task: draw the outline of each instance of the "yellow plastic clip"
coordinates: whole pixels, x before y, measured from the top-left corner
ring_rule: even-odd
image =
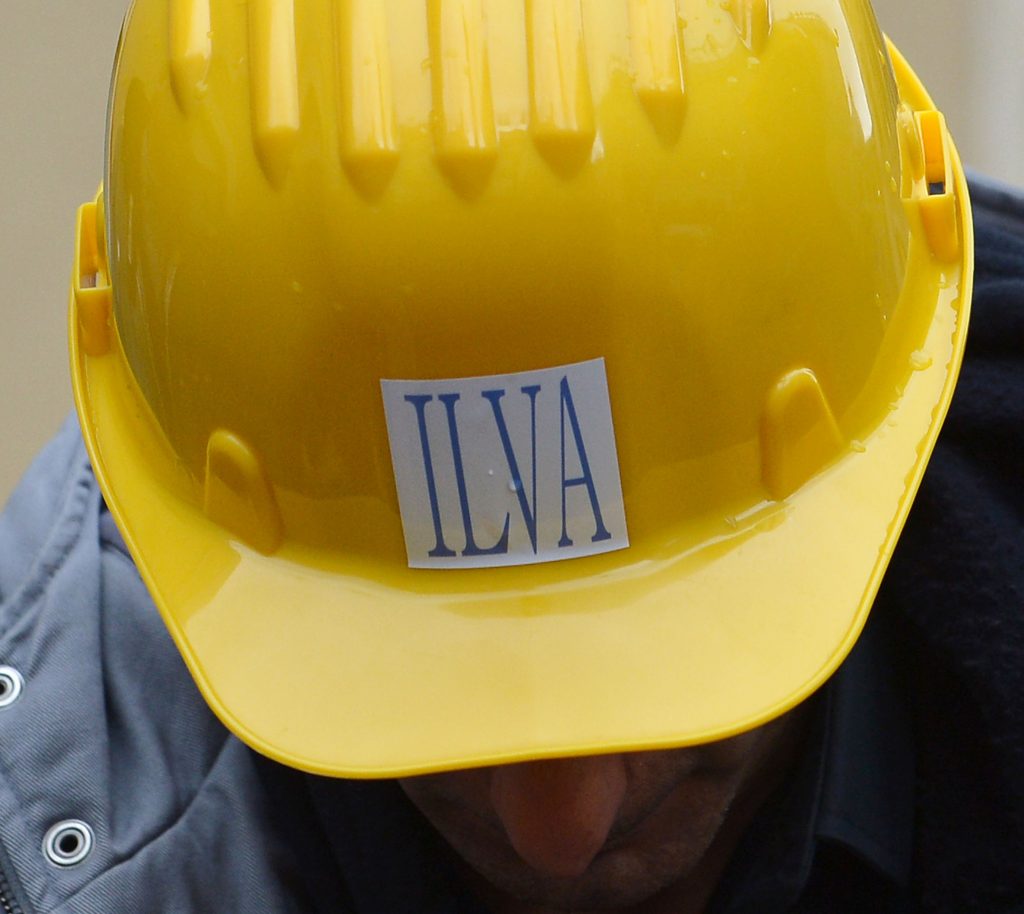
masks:
[[[897,120],[900,148],[902,156],[902,184],[901,191],[904,199],[911,199],[919,182],[923,182],[925,175],[924,154],[916,116],[912,107],[906,102],[901,102],[897,112]]]
[[[843,438],[817,378],[809,368],[792,371],[783,376],[769,392],[761,430],[762,448],[762,479],[772,499],[781,500],[793,493],[841,453],[843,446]]]
[[[267,555],[274,553],[283,541],[283,525],[272,486],[258,457],[242,439],[229,431],[219,430],[210,435],[207,451],[204,510],[209,518],[236,535],[255,550]]]
[[[110,321],[112,306],[112,295],[105,249],[105,238],[103,193],[101,188],[95,200],[80,207],[77,215],[74,269],[72,286],[77,315],[77,324],[81,347],[86,355],[94,357],[105,355],[110,348]]]
[[[927,110],[916,114],[924,157],[924,186],[918,200],[922,222],[930,247],[937,258],[943,261],[953,261],[959,257],[960,245],[952,168],[950,160],[950,148],[949,137],[944,116],[938,110]]]

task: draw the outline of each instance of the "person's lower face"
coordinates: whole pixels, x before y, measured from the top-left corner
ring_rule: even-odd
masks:
[[[746,825],[780,777],[789,760],[798,729],[797,715],[790,715],[769,725],[723,741],[692,748],[531,762],[403,779],[400,783],[408,797],[471,869],[469,880],[496,907],[513,910],[516,902],[553,910],[627,909],[663,893],[709,896]]]

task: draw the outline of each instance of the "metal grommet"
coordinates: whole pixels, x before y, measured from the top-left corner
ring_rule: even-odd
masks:
[[[0,666],[0,709],[8,707],[18,700],[23,690],[24,680],[20,673],[12,667],[6,666]]]
[[[81,862],[91,853],[94,843],[94,835],[90,825],[78,820],[66,820],[53,825],[47,832],[43,841],[43,853],[51,864],[61,867],[71,867]]]

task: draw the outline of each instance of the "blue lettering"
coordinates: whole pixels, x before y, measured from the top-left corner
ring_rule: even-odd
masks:
[[[461,398],[458,393],[439,395],[438,399],[444,404],[446,409],[459,498],[466,539],[466,546],[462,553],[463,556],[475,556],[494,555],[507,553],[510,521],[510,515],[506,515],[503,533],[495,545],[486,549],[482,549],[476,545],[473,531],[463,464],[455,414],[455,404]]]
[[[441,522],[439,505],[425,418],[425,405],[433,399],[433,395],[407,395],[403,398],[408,402],[412,403],[416,411],[428,491],[436,540],[435,547],[428,552],[429,557],[453,557],[457,554],[449,548],[444,541]]]
[[[536,511],[537,497],[536,395],[541,390],[540,385],[530,385],[521,388],[521,392],[529,396],[531,409],[531,456],[532,488],[530,501],[528,503],[521,473],[511,443],[507,427],[500,405],[500,400],[505,394],[504,390],[483,391],[482,396],[490,402],[517,497],[529,534],[534,554],[537,554],[537,515]],[[505,525],[507,533],[511,516],[507,515]]]
[[[591,542],[598,542],[611,538],[611,533],[605,528],[593,478],[590,470],[589,463],[567,377],[563,376],[560,385],[561,400],[560,405],[562,504],[562,534],[557,546],[561,548],[573,546],[573,540],[568,536],[566,514],[566,491],[571,486],[586,485],[596,524],[596,530]],[[571,479],[566,479],[565,438],[565,424],[566,412],[568,414],[574,441],[581,464],[582,476]]]

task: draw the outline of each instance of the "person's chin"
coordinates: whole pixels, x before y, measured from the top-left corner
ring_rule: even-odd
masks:
[[[461,841],[449,834],[450,844],[465,866],[473,871],[478,878],[474,880],[485,895],[495,892],[523,903],[554,911],[595,911],[630,907],[648,900],[684,879],[703,859],[722,822],[722,808],[716,804],[698,805],[684,802],[677,796],[671,798],[627,834],[617,837],[599,852],[580,875],[571,877],[557,876],[533,868],[520,858],[504,836],[488,828],[472,837],[463,833]]]
[[[545,910],[586,912],[630,907],[647,901],[685,877],[700,859],[704,849],[673,844],[662,846],[653,851],[624,846],[601,851],[581,875],[573,877],[559,877],[536,871],[525,864],[510,847],[502,854],[465,854],[462,859],[478,876],[485,895],[495,891],[510,898]]]

